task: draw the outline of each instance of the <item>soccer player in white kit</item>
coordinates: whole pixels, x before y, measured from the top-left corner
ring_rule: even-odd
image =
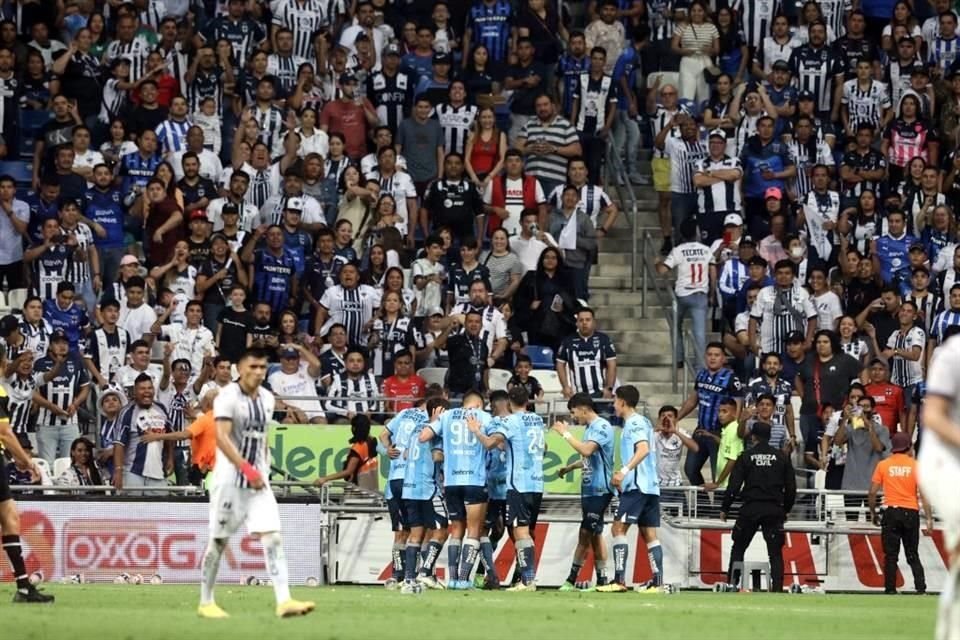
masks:
[[[960,374],[960,338],[954,335],[960,332],[960,327],[950,327],[945,334],[949,336],[934,352],[928,371],[922,414],[923,439],[918,458],[919,465],[918,472],[922,495],[928,499],[942,522],[945,542],[949,556],[949,574],[941,591],[937,626],[935,636],[936,640],[960,640],[960,502],[956,497],[956,488],[960,483]]]
[[[243,524],[260,540],[276,596],[276,613],[278,617],[306,615],[316,607],[314,603],[293,600],[290,595],[287,563],[282,544],[278,506],[269,484],[270,455],[267,445],[267,425],[274,413],[275,401],[274,394],[260,387],[266,376],[267,356],[256,350],[248,350],[238,361],[239,380],[223,387],[214,402],[214,417],[216,421],[217,455],[210,491],[210,537],[201,565],[201,598],[197,613],[203,618],[224,618],[229,616],[215,603],[213,592],[221,556],[229,538]]]

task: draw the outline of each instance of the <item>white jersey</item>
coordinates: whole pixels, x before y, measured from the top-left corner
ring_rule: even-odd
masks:
[[[288,374],[279,369],[269,376],[267,381],[272,391],[283,399],[284,403],[303,411],[307,418],[311,419],[323,416],[323,410],[316,391],[316,379],[309,375],[308,371],[309,367],[307,363],[301,362],[296,373]]]
[[[676,269],[675,291],[678,297],[683,297],[698,293],[707,293],[709,285],[709,267],[712,257],[709,247],[699,242],[687,242],[674,247],[663,263],[672,269]]]
[[[831,223],[836,224],[840,213],[840,195],[835,191],[829,191],[825,194],[819,194],[814,191],[810,191],[802,196],[801,202],[806,223],[808,237],[807,242],[815,249],[822,260],[828,260],[833,250],[833,233],[824,228],[825,223]]]
[[[762,288],[751,311],[751,318],[760,321],[761,353],[773,352],[780,353],[784,351],[787,336],[796,330],[806,334],[807,320],[817,318],[817,313],[806,289],[794,287],[784,290],[772,285]]]
[[[670,434],[667,438],[658,433],[655,442],[656,454],[656,465],[660,487],[678,487],[684,484],[681,469],[681,458],[683,450],[683,442],[678,434]],[[678,431],[688,438],[689,434],[682,430]]]
[[[210,330],[202,324],[197,328],[189,328],[184,325],[176,324],[168,324],[161,327],[161,339],[173,343],[174,349],[171,355],[171,362],[180,359],[190,360],[193,374],[199,374],[203,366],[204,357],[214,357],[216,353],[215,339]]]
[[[919,346],[921,350],[920,358],[915,362],[895,355],[890,361],[891,373],[891,382],[902,387],[908,387],[922,381],[923,377],[922,365],[923,361],[923,354],[926,344],[926,332],[919,327],[914,327],[904,334],[898,329],[892,333],[888,339],[886,347],[890,349],[909,350]]]
[[[233,423],[229,436],[243,459],[248,462],[263,475],[265,480],[270,476],[270,456],[267,439],[268,431],[268,423],[272,421],[275,405],[274,394],[263,388],[259,388],[251,395],[246,394],[237,383],[231,383],[223,388],[214,401],[213,411],[216,420],[228,420]],[[249,483],[238,468],[234,466],[218,447],[216,464],[213,474],[214,485],[249,488]]]
[[[396,206],[396,212],[401,221],[395,226],[402,235],[406,234],[409,217],[407,198],[415,199],[417,195],[416,188],[410,175],[404,171],[397,170],[391,177],[382,177],[378,170],[371,172],[368,178],[379,181],[381,195],[388,193],[393,196]]]
[[[789,62],[790,57],[794,49],[802,46],[802,42],[792,34],[786,43],[777,42],[773,36],[768,36],[763,39],[760,55],[760,60],[762,63],[763,73],[767,75],[771,74],[773,64],[779,61]]]
[[[843,316],[843,308],[839,298],[834,291],[828,291],[818,296],[813,296],[813,300],[817,313],[818,330],[828,330],[835,331],[836,320]]]

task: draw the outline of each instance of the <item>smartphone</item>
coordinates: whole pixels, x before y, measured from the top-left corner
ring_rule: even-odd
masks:
[[[724,231],[723,236],[723,243],[726,245],[730,245],[732,242],[732,231]]]

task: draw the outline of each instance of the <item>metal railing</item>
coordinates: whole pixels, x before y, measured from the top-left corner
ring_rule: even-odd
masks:
[[[637,288],[636,279],[638,252],[638,200],[627,171],[612,140],[607,147],[607,164],[608,170],[605,174],[605,189],[609,194],[611,185],[610,178],[614,178],[621,205],[622,214],[626,217],[629,224],[631,240],[630,285],[631,292],[636,292]]]

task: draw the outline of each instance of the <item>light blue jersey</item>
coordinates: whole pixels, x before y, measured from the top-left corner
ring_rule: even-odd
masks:
[[[429,422],[429,417],[423,409],[409,408],[401,411],[385,425],[390,435],[390,440],[394,447],[400,451],[401,455],[390,460],[388,480],[404,479],[407,462],[407,457],[402,455],[410,440],[410,435],[414,430],[418,431],[425,424]]]
[[[599,448],[589,457],[583,459],[583,467],[581,496],[599,496],[613,493],[610,482],[614,457],[614,441],[613,428],[607,420],[599,416],[589,424],[584,435],[584,442],[595,442]]]
[[[506,440],[506,452],[508,476],[508,488],[521,493],[542,493],[544,488],[543,475],[543,461],[545,449],[545,428],[542,418],[535,413],[523,412],[512,414],[498,421],[491,423],[490,433],[500,433]]]
[[[644,441],[649,445],[649,452],[639,465],[626,475],[622,483],[622,492],[637,490],[648,495],[660,495],[659,482],[656,461],[655,440],[651,423],[646,417],[636,413],[627,419],[624,426],[620,444],[621,463],[625,465],[633,457],[637,444]]]
[[[507,491],[507,455],[504,449],[496,448],[487,451],[486,457],[487,481],[487,491],[490,500],[505,500]],[[502,418],[495,416],[488,427],[489,434],[496,431],[496,427]]]
[[[439,468],[433,459],[433,451],[440,448],[440,442],[437,438],[425,443],[419,442],[419,436],[426,424],[426,418],[423,423],[418,424],[410,434],[404,448],[406,463],[404,470],[402,498],[406,500],[426,500],[431,499],[441,493],[439,485]]]
[[[486,487],[486,450],[477,438],[469,429],[466,422],[467,416],[472,415],[480,422],[481,428],[485,430],[492,419],[491,415],[483,410],[458,408],[445,411],[431,427],[438,436],[442,438],[444,458],[443,464],[444,486],[469,486]]]

